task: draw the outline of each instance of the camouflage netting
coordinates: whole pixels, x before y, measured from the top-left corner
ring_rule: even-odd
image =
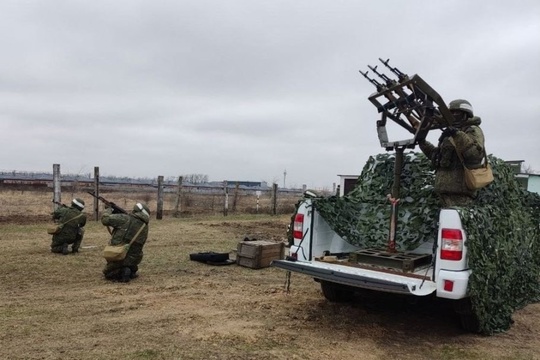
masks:
[[[497,157],[489,156],[496,180],[489,186],[479,191],[477,199],[472,206],[458,208],[468,237],[469,265],[473,272],[469,285],[469,289],[474,313],[479,317],[481,333],[490,334],[506,330],[510,327],[512,311],[540,299],[540,196],[522,189],[517,182],[510,167]],[[331,227],[345,240],[362,248],[387,248],[391,205],[386,196],[392,190],[395,154],[380,154],[369,159],[364,168],[354,190],[342,198],[334,196],[314,200],[315,206]],[[402,172],[396,241],[396,246],[399,251],[413,250],[421,244],[436,238],[439,207],[439,201],[432,187],[434,174],[426,157],[420,153],[409,152],[404,155],[404,167]]]
[[[391,206],[387,196],[391,191],[393,181],[394,163],[395,155],[381,154],[368,160],[357,182],[355,189],[344,197],[332,197],[315,200],[317,209],[333,229],[348,242],[363,248],[386,248],[388,241],[389,223]],[[401,251],[414,249],[424,242],[431,240],[437,236],[438,199],[433,194],[432,188],[433,176],[429,163],[424,155],[409,153],[405,155],[401,179],[400,200],[398,204],[398,222],[396,242],[396,248]]]

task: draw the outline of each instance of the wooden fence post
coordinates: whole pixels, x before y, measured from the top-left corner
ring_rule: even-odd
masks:
[[[94,167],[94,193],[96,197],[93,198],[93,208],[95,222],[99,220],[99,199],[97,198],[99,195],[99,182],[100,176],[99,171],[99,167],[95,166],[97,167]]]
[[[176,217],[176,218],[180,217],[181,211],[182,188],[183,178],[182,176],[179,176],[178,180],[177,189],[176,202],[175,200],[174,217]]]
[[[256,192],[256,212],[258,215],[259,211],[259,201],[261,193],[261,192],[262,191],[258,190]]]
[[[224,193],[225,197],[224,202],[224,207],[223,212],[224,216],[227,216],[228,214],[228,183],[226,180],[223,182],[224,186]]]
[[[161,220],[163,216],[163,184],[164,176],[158,176],[158,183],[157,204],[157,209],[156,218],[157,220]]]
[[[272,215],[276,215],[277,213],[277,194],[278,186],[275,182],[272,187]]]
[[[237,204],[239,192],[239,183],[237,182],[236,181],[234,194],[233,199],[233,201],[232,210],[234,214],[236,211]]]
[[[55,202],[61,203],[61,181],[60,168],[60,164],[53,164],[53,201],[57,201]],[[57,209],[59,205],[55,204],[53,204],[53,209],[55,210]]]

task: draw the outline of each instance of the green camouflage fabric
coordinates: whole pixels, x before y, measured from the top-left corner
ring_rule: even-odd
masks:
[[[386,153],[370,157],[363,169],[354,189],[344,197],[333,196],[314,200],[314,205],[322,216],[337,233],[348,242],[362,248],[387,248],[390,223],[391,204],[387,197],[392,190],[395,155]],[[433,194],[433,183],[434,175],[430,163],[422,153],[404,153],[403,167],[400,184],[400,199],[398,203],[396,250],[401,251],[413,250],[423,243],[432,240],[436,237],[439,204],[437,196]]]
[[[523,190],[519,185],[510,166],[494,156],[488,156],[494,175],[494,182],[485,188],[479,190],[473,202],[466,206],[457,206],[466,233],[470,267],[473,272],[468,286],[474,313],[478,318],[482,334],[491,334],[507,330],[511,324],[511,315],[517,309],[540,299],[540,195]],[[345,196],[313,199],[313,204],[332,229],[348,242],[362,248],[387,249],[390,221],[391,205],[386,196],[392,188],[395,155],[386,153],[370,157],[363,169],[354,190]],[[439,196],[434,191],[434,175],[431,161],[421,153],[404,153],[404,166],[402,172],[397,224],[396,247],[399,251],[413,250],[424,242],[436,240],[440,205]]]
[[[530,303],[540,301],[540,195],[526,191],[517,183],[513,170],[501,160],[489,157],[494,173],[494,183],[480,191],[474,205],[460,209],[461,220],[467,232],[467,242],[469,258],[469,265],[472,270],[472,275],[469,281],[469,291],[474,311],[479,319],[481,332],[489,335],[510,329],[513,311]]]
[[[75,207],[70,207],[60,206],[53,213],[53,218],[57,224],[64,224],[60,232],[52,236],[51,251],[57,253],[61,253],[67,244],[72,244],[72,252],[77,252],[80,247],[83,238],[84,228],[86,224],[87,218],[85,214]],[[76,217],[82,214],[83,215],[77,218]],[[73,218],[75,220],[68,221]]]
[[[421,141],[419,144],[422,151],[431,161],[432,165],[436,172],[434,187],[434,191],[441,195],[441,202],[446,206],[465,204],[469,203],[471,198],[475,196],[476,192],[468,189],[465,183],[463,166],[456,152],[456,146],[461,153],[465,163],[468,168],[476,168],[480,167],[484,156],[484,136],[480,127],[481,119],[475,116],[467,119],[452,138],[455,142],[455,146],[450,142],[450,137],[446,137],[442,139],[437,147],[427,141]],[[451,195],[455,195],[453,200]]]
[[[107,208],[104,212],[101,218],[102,224],[112,228],[112,236],[110,240],[110,245],[130,244],[130,242],[144,224],[148,225],[150,218],[141,212],[133,212],[129,214],[113,214],[111,208]],[[148,226],[145,226],[136,239],[130,247],[124,260],[116,262],[112,261],[108,261],[102,273],[107,277],[113,276],[125,267],[131,268],[132,273],[136,273],[143,257],[143,248],[148,236]]]

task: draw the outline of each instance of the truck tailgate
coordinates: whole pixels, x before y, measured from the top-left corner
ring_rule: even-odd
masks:
[[[371,270],[334,263],[323,262],[319,261],[302,261],[274,260],[271,265],[292,272],[297,272],[322,280],[355,287],[395,293],[408,294],[419,296],[424,296],[432,293],[436,291],[436,283],[430,280],[409,276]]]

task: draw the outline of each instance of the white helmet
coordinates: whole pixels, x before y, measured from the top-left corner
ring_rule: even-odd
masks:
[[[76,198],[72,200],[72,205],[82,211],[85,207],[85,201],[79,198]]]

